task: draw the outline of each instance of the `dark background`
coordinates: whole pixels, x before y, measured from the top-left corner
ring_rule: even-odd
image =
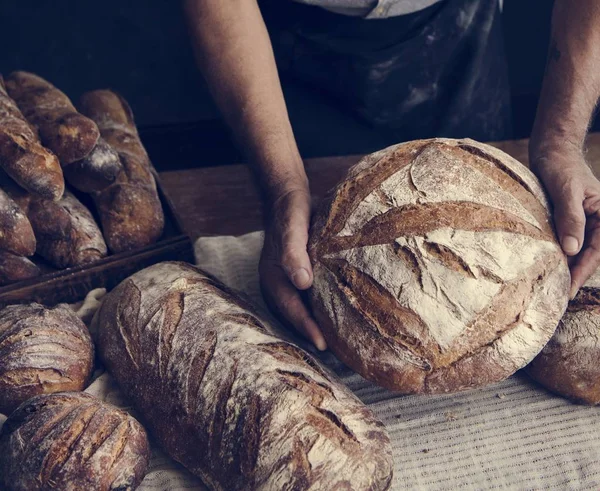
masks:
[[[180,2],[176,0],[149,0],[141,1],[105,0],[98,2],[59,0],[53,2],[0,0],[0,72],[5,73],[18,69],[33,71],[55,84],[76,101],[83,91],[99,88],[111,88],[122,93],[131,104],[144,141],[157,167],[162,170],[233,163],[242,160],[217,113],[194,62],[187,34]],[[552,2],[548,0],[504,0],[503,20],[512,94],[515,138],[527,137],[531,129],[545,62]],[[377,137],[360,122],[337,110],[318,94],[284,81],[284,89],[293,125],[302,155],[308,157],[370,152],[377,148]]]

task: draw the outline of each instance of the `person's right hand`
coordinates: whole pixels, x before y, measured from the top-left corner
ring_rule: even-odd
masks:
[[[308,339],[321,351],[327,349],[325,339],[302,298],[301,291],[311,287],[313,279],[312,269],[307,250],[308,234],[310,223],[311,201],[308,185],[302,185],[282,192],[273,200],[267,212],[268,216],[265,239],[259,266],[260,281],[263,295],[269,307],[287,323]]]

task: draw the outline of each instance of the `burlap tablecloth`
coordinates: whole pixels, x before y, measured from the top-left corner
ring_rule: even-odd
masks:
[[[578,406],[551,394],[533,383],[524,374],[518,374],[501,383],[476,391],[440,396],[400,396],[369,383],[338,362],[330,353],[317,355],[363,400],[386,425],[393,443],[395,466],[394,490],[407,489],[443,490],[448,489],[600,489],[600,408]],[[262,233],[254,233],[239,237],[215,237],[199,239],[196,245],[197,264],[230,286],[243,291],[263,306],[258,284],[257,264],[262,241]],[[206,490],[197,479],[166,456],[153,443],[153,454],[149,471],[139,490]],[[97,372],[95,381],[86,391],[126,409],[131,410],[108,374]]]

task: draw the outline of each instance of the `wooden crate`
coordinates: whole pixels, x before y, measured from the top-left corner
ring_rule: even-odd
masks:
[[[159,241],[144,248],[116,254],[112,254],[101,260],[91,264],[62,270],[55,270],[42,266],[42,270],[47,272],[38,277],[0,287],[0,308],[9,304],[37,302],[48,306],[52,306],[62,302],[71,303],[82,300],[90,290],[102,287],[112,289],[121,281],[135,272],[158,262],[173,260],[194,262],[193,247],[190,239],[184,232],[170,199],[165,193],[159,177],[155,176],[165,217],[165,226],[163,235]],[[33,259],[37,263],[41,262],[37,256]]]

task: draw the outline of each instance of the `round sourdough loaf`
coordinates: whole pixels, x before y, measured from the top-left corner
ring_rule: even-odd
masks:
[[[13,305],[0,310],[0,413],[8,414],[24,401],[38,394],[66,391],[84,390],[93,369],[94,350],[91,338],[85,325],[67,305],[59,305],[50,309],[36,303],[28,305]]]
[[[384,387],[406,393],[434,393],[458,391],[502,380],[527,364],[550,339],[567,305],[570,278],[567,263],[554,234],[544,192],[531,171],[498,149],[469,140],[430,139],[393,146],[364,158],[332,192],[315,218],[308,247],[314,269],[314,282],[310,295],[313,310],[332,352],[360,374]]]
[[[560,322],[554,336],[528,367],[527,371],[531,377],[553,392],[572,399],[577,402],[595,405],[600,404],[600,271],[597,271],[585,284],[574,299],[569,304],[566,313]]]
[[[7,419],[0,432],[0,487],[8,491],[26,491],[49,490],[79,491],[88,490],[100,491],[133,490],[139,485],[145,474],[149,460],[150,450],[145,430],[135,419],[124,412],[86,393],[59,393],[34,397],[23,404]]]

